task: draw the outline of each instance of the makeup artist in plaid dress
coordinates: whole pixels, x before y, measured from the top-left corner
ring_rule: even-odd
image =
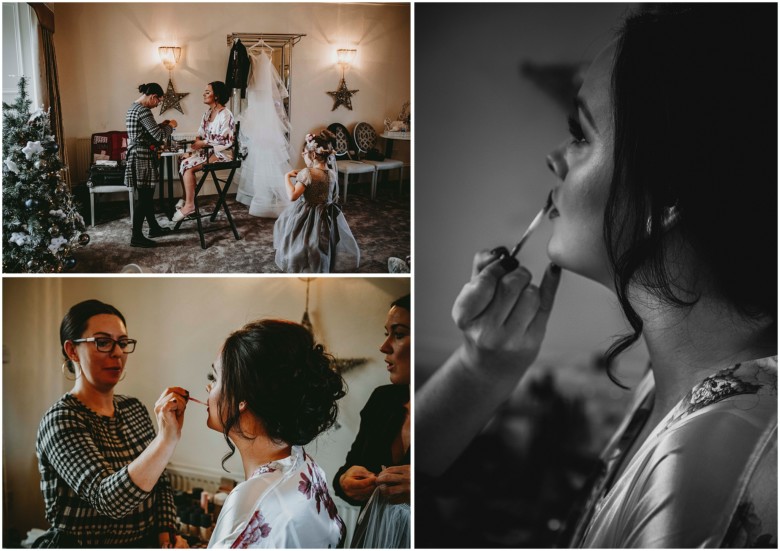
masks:
[[[140,84],[138,88],[142,95],[132,104],[126,115],[126,125],[128,136],[127,163],[125,173],[125,185],[138,188],[138,204],[133,215],[133,231],[130,246],[148,248],[156,246],[155,242],[145,237],[142,231],[144,219],[148,222],[150,238],[160,237],[170,233],[171,229],[161,227],[154,216],[153,201],[154,190],[159,181],[158,159],[152,147],[157,147],[170,136],[177,125],[175,119],[158,124],[150,110],[158,105],[164,92],[158,83]]]
[[[135,398],[114,394],[114,387],[122,379],[127,355],[134,350],[136,342],[128,337],[124,317],[115,307],[96,300],[88,300],[73,306],[62,320],[60,335],[65,360],[62,369],[76,375],[73,389],[58,400],[44,415],[39,427],[36,446],[47,518],[52,528],[34,543],[34,547],[170,547],[184,541],[174,536],[175,511],[171,487],[164,470],[179,441],[188,394],[183,388],[167,388],[154,406],[159,430],[156,435],[146,408]]]

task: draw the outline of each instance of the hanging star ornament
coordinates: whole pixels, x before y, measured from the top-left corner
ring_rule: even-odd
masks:
[[[160,114],[161,115],[170,108],[174,108],[183,114],[182,108],[180,104],[181,99],[190,94],[188,93],[177,93],[174,89],[171,78],[169,80],[166,92],[162,99]]]
[[[339,87],[336,91],[325,92],[334,98],[334,104],[332,110],[333,111],[341,105],[344,105],[347,109],[352,110],[351,96],[360,90],[350,90],[348,89],[344,78],[342,77]]]
[[[366,364],[370,361],[368,358],[334,358],[334,367],[337,372],[342,374],[353,369]],[[304,313],[300,324],[304,327],[314,336],[315,332],[309,314],[309,291],[311,280],[314,278],[300,278],[305,280],[307,285],[306,290],[306,299]]]

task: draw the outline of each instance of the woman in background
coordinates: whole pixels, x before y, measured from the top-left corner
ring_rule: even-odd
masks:
[[[203,165],[208,162],[226,162],[232,160],[233,153],[232,148],[234,140],[235,122],[233,115],[225,106],[230,97],[229,90],[223,82],[215,81],[207,85],[203,93],[203,101],[209,108],[204,114],[197,133],[197,138],[191,145],[192,151],[183,155],[179,170],[181,175],[184,198],[179,200],[176,206],[177,211],[172,218],[172,222],[178,222],[196,211],[194,202],[196,183],[195,172],[201,170]]]
[[[169,234],[171,229],[161,227],[154,216],[153,197],[155,188],[159,181],[158,160],[154,148],[169,138],[177,124],[176,120],[168,120],[157,125],[151,110],[158,105],[164,94],[161,86],[157,83],[140,84],[138,88],[142,95],[132,104],[126,115],[126,126],[128,134],[128,144],[125,174],[125,185],[136,188],[138,193],[138,205],[134,212],[131,246],[148,248],[156,246],[155,242],[143,235],[143,223],[146,219],[149,229],[149,238],[160,237]]]
[[[466,340],[419,392],[416,403],[420,471],[434,476],[443,472],[511,393],[539,352],[563,267],[613,289],[634,332],[616,342],[607,354],[610,361],[642,336],[648,346],[651,368],[636,390],[628,414],[602,455],[602,467],[569,529],[569,544],[579,548],[777,546],[777,172],[776,114],[776,5],[676,5],[647,9],[628,18],[616,40],[593,63],[578,94],[570,124],[571,138],[548,156],[548,164],[559,180],[551,194],[553,234],[547,249],[552,263],[538,288],[527,269],[505,261],[505,249],[477,254],[471,279],[456,300],[452,313]]]
[[[146,408],[136,398],[114,394],[114,386],[123,379],[127,355],[134,351],[137,341],[128,337],[124,317],[115,307],[96,300],[88,300],[72,306],[61,322],[60,339],[65,361],[61,369],[75,375],[74,387],[54,404],[44,415],[39,428],[36,447],[47,519],[52,528],[34,543],[34,547],[158,547],[185,546],[180,538],[174,539],[175,511],[170,483],[164,471],[180,439],[188,393],[179,387],[165,389],[154,406],[159,430],[156,436]]]
[[[364,510],[358,523],[351,547],[410,547],[409,521],[411,453],[410,442],[410,408],[409,389],[411,374],[411,303],[410,294],[392,302],[385,325],[385,339],[379,350],[384,353],[391,384],[375,389],[362,411],[359,431],[343,465],[334,477],[334,489],[337,495],[352,505],[360,505]],[[376,500],[376,506],[366,514],[365,508],[370,499]],[[406,504],[399,508],[388,507],[387,504]],[[382,495],[372,497],[376,491]]]
[[[360,252],[356,241],[338,204],[338,182],[333,145],[334,134],[324,129],[317,137],[308,133],[302,154],[308,168],[288,172],[284,177],[289,199],[294,202],[281,213],[274,226],[274,242],[276,264],[283,271],[297,273],[325,273],[356,270],[359,266]]]
[[[334,548],[344,539],[345,527],[328,492],[325,474],[303,447],[332,426],[337,417],[337,401],[345,395],[343,379],[333,370],[331,359],[304,326],[287,321],[266,319],[247,324],[227,337],[209,375],[207,426],[223,434],[230,450],[222,463],[239,450],[246,479],[230,493],[217,520],[209,547],[316,548]]]

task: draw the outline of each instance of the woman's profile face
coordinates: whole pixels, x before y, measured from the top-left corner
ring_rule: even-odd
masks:
[[[216,99],[211,85],[207,85],[203,93],[203,102],[208,105],[216,104]]]
[[[109,391],[116,385],[123,376],[127,355],[116,343],[110,352],[99,352],[94,342],[82,342],[80,343],[73,343],[74,353],[81,368],[81,376],[87,384],[102,391]],[[86,328],[80,338],[99,337],[105,337],[117,341],[128,338],[126,327],[120,318],[112,314],[98,314],[89,318]]]
[[[560,180],[553,190],[553,208],[550,214],[554,233],[548,245],[548,255],[552,261],[564,268],[612,287],[612,279],[603,234],[603,219],[612,173],[613,151],[613,128],[611,90],[610,86],[612,63],[616,49],[614,43],[600,53],[589,69],[577,96],[577,110],[570,121],[571,138],[556,148],[548,157],[548,164]]]
[[[207,399],[207,426],[212,429],[217,431],[222,432],[223,428],[223,423],[219,416],[219,406],[222,368],[221,359],[221,351],[212,365],[207,378],[210,381],[206,388],[208,394]]]
[[[385,333],[386,337],[379,350],[385,354],[385,360],[392,384],[405,385],[410,384],[410,358],[411,344],[410,321],[410,312],[406,309],[393,306],[388,313],[385,325]]]

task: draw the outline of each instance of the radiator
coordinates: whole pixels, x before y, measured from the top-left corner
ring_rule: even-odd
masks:
[[[196,487],[212,493],[216,493],[220,486],[229,485],[243,481],[243,477],[235,474],[227,473],[221,470],[213,470],[172,463],[167,466],[166,470],[173,489],[187,492]]]
[[[75,150],[73,155],[70,160],[71,164],[71,168],[70,172],[72,186],[87,181],[89,169],[91,165],[91,137],[85,138],[75,138]]]

